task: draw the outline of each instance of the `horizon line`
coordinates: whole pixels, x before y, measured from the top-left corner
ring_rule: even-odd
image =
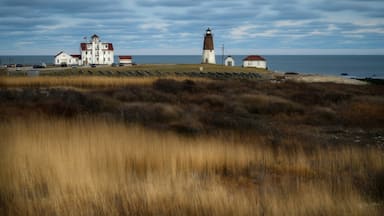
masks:
[[[233,49],[229,48],[224,52],[224,56],[233,55],[384,55],[384,49],[317,49]],[[113,53],[116,55],[129,55],[133,56],[142,55],[174,56],[177,55],[202,55],[201,51],[197,49],[175,49],[171,50],[157,49],[129,49],[128,48],[126,52],[119,49]],[[58,52],[52,52],[45,50],[36,50],[28,52],[21,53],[21,52],[10,51],[4,50],[6,51],[0,51],[0,56],[55,56]],[[79,52],[72,49],[67,51],[61,50],[70,54],[75,54]],[[215,56],[222,56],[222,52],[218,49]]]

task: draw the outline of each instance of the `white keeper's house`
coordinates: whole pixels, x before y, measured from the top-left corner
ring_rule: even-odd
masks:
[[[82,63],[81,59],[81,55],[70,55],[66,53],[63,51],[62,51],[55,55],[54,60],[54,64],[58,66],[63,65],[67,66],[68,65],[81,65]]]
[[[81,60],[83,65],[96,64],[110,65],[110,64],[114,63],[114,51],[113,44],[111,43],[105,42],[107,43],[101,42],[100,37],[95,34],[91,37],[91,38],[90,42],[86,43],[82,43],[80,44],[81,54]]]
[[[243,67],[252,67],[256,68],[267,69],[267,63],[266,59],[260,56],[256,55],[250,55],[243,59]]]

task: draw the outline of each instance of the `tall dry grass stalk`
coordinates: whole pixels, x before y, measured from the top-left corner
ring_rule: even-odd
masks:
[[[159,78],[157,77],[117,77],[95,76],[42,76],[38,77],[0,77],[0,87],[41,87],[64,86],[80,87],[91,88],[95,88],[120,87],[130,85],[147,85],[151,84]],[[190,79],[203,81],[202,80],[208,81],[206,79],[192,78],[187,78]],[[184,80],[185,78],[175,77],[172,79],[179,80]]]
[[[63,86],[86,87],[117,87],[132,84],[151,84],[156,78],[134,78],[112,77],[84,76],[41,76],[39,77],[0,77],[0,85],[6,87],[30,87],[53,86]]]
[[[383,152],[372,149],[362,149],[354,147],[348,147],[337,149],[317,149],[309,153],[297,147],[295,151],[287,152],[270,147],[262,136],[251,143],[243,143],[227,137],[219,138],[200,137],[196,138],[184,138],[171,133],[158,133],[134,126],[128,126],[118,123],[92,119],[81,119],[72,120],[36,118],[36,119],[16,119],[0,126],[0,215],[7,215],[368,215],[379,215],[379,210],[354,183],[355,178],[364,178],[370,173],[376,172],[384,169]]]

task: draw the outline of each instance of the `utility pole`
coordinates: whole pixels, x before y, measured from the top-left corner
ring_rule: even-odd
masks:
[[[224,65],[224,44],[222,44],[222,65]]]

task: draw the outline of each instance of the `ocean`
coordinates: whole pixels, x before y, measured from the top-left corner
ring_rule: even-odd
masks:
[[[342,74],[347,74],[351,77],[364,78],[377,78],[384,79],[384,55],[265,55],[269,69],[278,72],[296,72],[306,74],[311,74],[334,75],[338,76]],[[133,61],[137,64],[197,64],[201,62],[201,55],[139,55],[137,56],[133,56]],[[19,64],[30,65],[39,64],[44,61],[47,64],[53,64],[54,56],[0,56],[0,65],[7,64]],[[245,55],[234,55],[235,65],[240,66]],[[222,64],[222,55],[216,55],[216,64]],[[117,55],[115,57],[115,62],[118,62]]]

